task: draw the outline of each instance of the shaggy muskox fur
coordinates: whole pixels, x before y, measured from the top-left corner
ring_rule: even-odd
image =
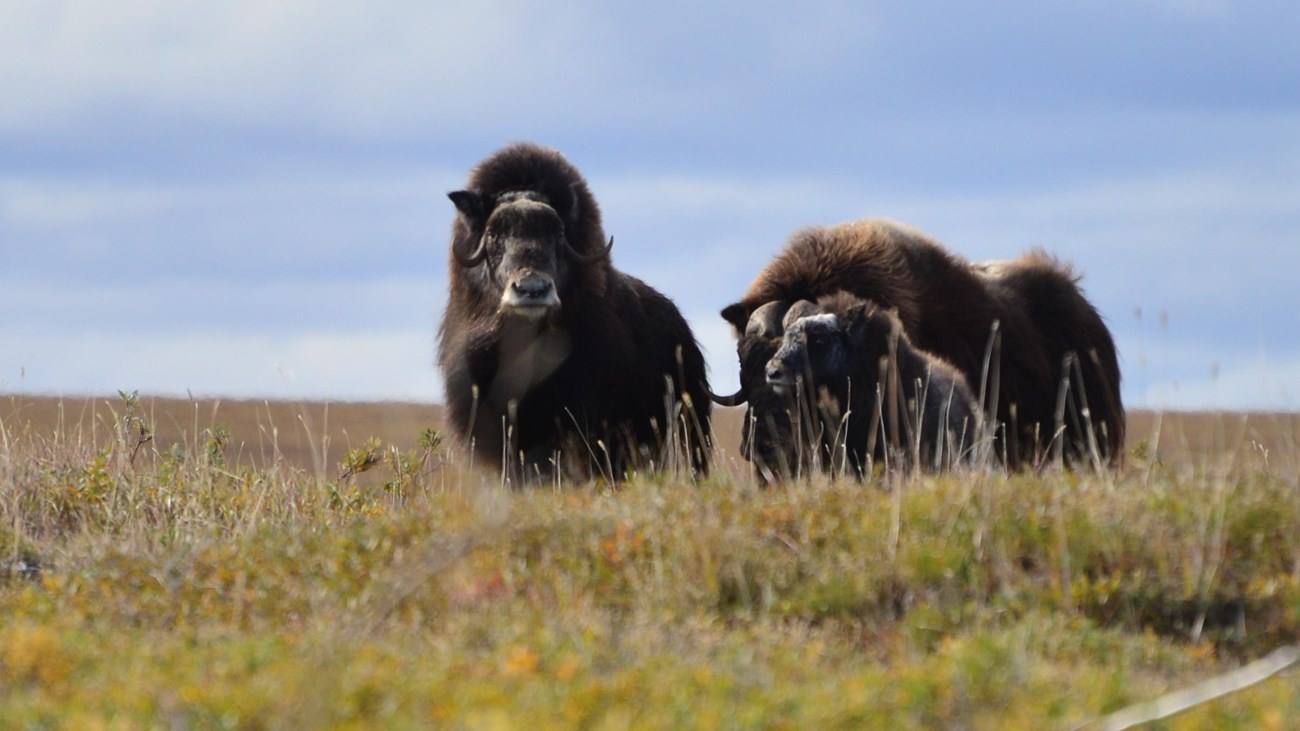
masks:
[[[440,330],[439,363],[445,384],[448,424],[462,446],[473,450],[478,460],[504,469],[507,477],[535,479],[560,472],[575,478],[604,475],[620,479],[628,470],[667,466],[681,454],[696,473],[706,473],[710,448],[708,388],[703,357],[690,329],[672,302],[647,284],[612,267],[598,206],[581,174],[555,150],[525,143],[507,146],[484,160],[470,174],[467,189],[449,194],[459,213],[451,231],[449,298]]]
[[[791,441],[790,423],[766,382],[765,365],[780,345],[780,328],[765,326],[760,311],[769,302],[785,309],[797,301],[845,291],[894,311],[911,343],[952,363],[975,391],[993,434],[993,450],[1009,467],[1016,468],[1058,456],[1072,462],[1116,463],[1121,459],[1125,424],[1116,351],[1108,329],[1078,287],[1078,276],[1067,266],[1039,250],[1010,261],[970,264],[914,229],[886,220],[871,219],[825,228],[809,228],[796,233],[782,252],[760,272],[742,299],[721,311],[737,332],[741,372],[741,392],[721,403],[749,403],[741,450],[747,457],[763,459]]]
[[[804,300],[792,305],[784,317],[782,343],[764,369],[768,386],[793,401],[792,418],[796,420],[795,430],[804,434],[803,444],[816,447],[795,455],[803,472],[826,466],[836,473],[850,470],[860,477],[869,466],[868,455],[883,464],[897,463],[939,470],[970,458],[979,432],[979,407],[962,374],[945,361],[913,346],[896,316],[873,303],[842,292],[811,302]]]

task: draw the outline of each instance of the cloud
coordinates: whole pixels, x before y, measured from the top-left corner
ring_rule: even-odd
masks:
[[[431,402],[442,398],[434,373],[432,336],[428,330],[302,332],[289,336],[254,332],[185,334],[181,333],[36,333],[0,328],[0,339],[25,343],[22,354],[7,353],[0,363],[0,392],[82,395],[103,395],[120,390],[162,395],[233,395],[271,399],[396,400]]]
[[[116,125],[125,133],[155,127],[239,129],[384,143],[396,138],[478,140],[565,132],[579,124],[587,135],[644,134],[693,139],[704,129],[716,137],[766,141],[775,121],[824,139],[828,127],[844,139],[885,119],[920,125],[954,114],[995,113],[1003,121],[1050,108],[1058,121],[1088,109],[1214,108],[1226,102],[1262,108],[1291,108],[1300,67],[1286,49],[1296,12],[1278,3],[1223,12],[1213,0],[1185,3],[1012,4],[997,10],[960,3],[882,5],[830,0],[806,3],[667,3],[613,6],[587,1],[490,0],[420,3],[397,0],[323,5],[297,0],[269,4],[240,0],[216,4],[195,2],[52,0],[10,8],[0,32],[0,67],[6,68],[0,137],[69,140]]]
[[[144,113],[183,118],[197,115],[240,123],[331,125],[372,134],[449,118],[464,124],[475,114],[462,106],[467,97],[540,102],[557,88],[552,79],[566,79],[580,89],[600,67],[586,64],[576,49],[588,44],[581,4],[547,4],[501,0],[428,4],[397,2],[319,5],[298,0],[269,4],[240,0],[218,4],[129,0],[108,6],[85,0],[63,0],[29,6],[7,15],[6,30],[0,32],[0,65],[13,71],[6,85],[23,99],[0,110],[0,129],[30,128],[54,122],[65,124],[91,109],[128,107]]]
[[[0,333],[17,334],[0,365],[10,384],[17,364],[101,388],[101,361],[66,357],[91,343],[129,361],[133,350],[192,374],[135,369],[164,385],[197,380],[217,389],[268,388],[235,366],[207,370],[184,354],[205,339],[228,347],[232,363],[281,362],[282,346],[308,332],[324,338],[423,332],[428,346],[444,296],[446,231],[453,211],[443,197],[479,159],[507,140],[529,137],[559,147],[588,175],[616,242],[615,263],[674,297],[706,345],[718,389],[735,379],[731,336],[717,316],[797,227],[870,216],[905,219],[972,259],[1011,257],[1037,244],[1072,260],[1123,344],[1151,341],[1150,315],[1165,310],[1178,361],[1158,378],[1182,383],[1180,403],[1214,394],[1193,386],[1207,362],[1219,361],[1221,391],[1245,393],[1256,352],[1286,365],[1299,317],[1291,278],[1299,267],[1300,61],[1291,50],[1297,8],[1273,1],[1244,5],[1208,0],[999,5],[812,2],[601,4],[587,0],[337,4],[236,0],[222,4],[54,0],[11,7],[0,30],[0,168]],[[384,383],[421,382],[429,358],[397,352]],[[312,380],[313,388],[365,391],[364,368],[347,366],[345,381]],[[366,356],[336,348],[327,357],[364,363]]]
[[[348,279],[344,272],[334,281],[312,281],[285,276],[272,280],[187,278],[145,279],[138,281],[107,281],[74,286],[52,282],[0,281],[0,310],[8,314],[0,317],[0,325],[26,334],[61,333],[71,340],[98,333],[112,332],[183,338],[206,334],[221,336],[243,333],[282,337],[313,331],[383,331],[422,329],[431,334],[445,300],[445,278],[441,272],[432,276],[408,276],[395,271],[386,277]],[[6,357],[29,357],[36,346],[27,336],[10,341]]]
[[[451,219],[444,193],[458,184],[460,174],[408,174],[322,173],[306,170],[233,181],[166,180],[89,180],[76,176],[43,179],[31,177],[0,178],[0,236],[6,240],[7,268],[0,277],[43,283],[57,276],[62,286],[75,288],[107,280],[134,281],[143,273],[149,277],[254,281],[280,278],[349,279],[386,276],[397,268],[431,272],[442,259],[436,255]]]
[[[988,191],[916,196],[825,179],[644,178],[604,185],[607,220],[649,221],[654,214],[662,244],[654,247],[648,230],[639,249],[657,254],[633,259],[626,248],[619,265],[662,288],[682,306],[708,354],[715,391],[735,388],[734,340],[716,310],[737,298],[794,227],[787,222],[836,221],[883,213],[914,223],[970,259],[1014,257],[1031,246],[1042,246],[1073,263],[1084,276],[1083,287],[1108,321],[1120,345],[1126,397],[1137,403],[1188,408],[1241,404],[1295,406],[1284,394],[1296,392],[1290,364],[1300,319],[1291,280],[1300,263],[1294,232],[1300,229],[1300,187],[1292,175],[1260,170],[1205,169],[1189,175],[1158,174],[1061,186],[1031,193]],[[1263,377],[1256,366],[1257,356],[1275,364]],[[700,242],[684,252],[676,244],[682,239]],[[741,221],[740,226],[710,226],[709,221]],[[1221,373],[1217,380],[1205,380],[1216,362]],[[1158,370],[1147,358],[1161,352]]]
[[[590,176],[610,232],[616,236],[615,264],[667,293],[683,309],[707,351],[716,389],[734,386],[734,343],[717,310],[738,296],[794,229],[810,223],[832,223],[868,215],[887,215],[913,223],[971,259],[1011,257],[1039,244],[1079,266],[1085,288],[1119,337],[1127,374],[1136,366],[1141,341],[1179,344],[1184,366],[1159,378],[1185,380],[1214,361],[1228,363],[1241,352],[1285,356],[1298,323],[1290,277],[1300,264],[1293,233],[1300,227],[1300,188],[1289,175],[1208,168],[1194,174],[1131,176],[1054,186],[1033,192],[967,190],[922,194],[831,176],[798,175],[730,176],[683,169],[668,175],[628,171]],[[237,182],[129,183],[11,178],[0,184],[0,231],[31,244],[15,251],[0,278],[0,329],[22,332],[10,357],[33,363],[48,356],[40,348],[66,353],[94,332],[115,332],[163,345],[170,338],[290,338],[301,332],[422,331],[430,343],[445,296],[445,234],[453,212],[441,197],[464,173],[280,174]],[[93,365],[83,364],[67,383],[100,383]],[[1192,388],[1176,398],[1185,406],[1210,391]],[[248,380],[232,378],[219,388],[235,394]],[[412,374],[427,368],[426,356],[404,364]],[[1164,311],[1170,323],[1154,333],[1156,313]],[[1132,317],[1136,308],[1148,313],[1145,322]],[[1237,385],[1219,390],[1249,394]]]

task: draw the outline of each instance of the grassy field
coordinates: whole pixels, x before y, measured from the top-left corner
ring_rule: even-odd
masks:
[[[438,410],[424,405],[2,397],[0,406],[0,727],[41,729],[560,728],[804,728],[1101,729],[1106,714],[1214,678],[1296,642],[1300,619],[1300,414],[1134,414],[1127,463],[1120,475],[964,473],[881,486],[819,479],[759,490],[734,452],[740,419],[734,411],[719,414],[720,461],[713,477],[696,485],[671,475],[511,492],[492,475],[474,472],[437,440]],[[1300,679],[1285,672],[1151,725],[1171,729],[1300,729]]]

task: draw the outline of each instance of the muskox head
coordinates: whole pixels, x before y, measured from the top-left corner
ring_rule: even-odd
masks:
[[[765,479],[779,478],[835,461],[835,439],[842,436],[851,388],[875,388],[875,381],[863,382],[863,346],[881,356],[888,354],[896,336],[895,320],[873,303],[842,294],[817,301],[770,302],[753,311],[737,341],[741,368],[741,388],[734,396],[714,398],[724,405],[748,404],[742,435],[741,455],[753,462]]]
[[[613,240],[605,247],[593,253],[580,252],[570,240],[580,218],[578,196],[570,189],[563,200],[553,201],[534,191],[511,191],[491,197],[468,189],[448,194],[458,210],[462,224],[452,242],[452,256],[460,266],[477,271],[481,285],[499,296],[499,312],[504,315],[529,319],[541,319],[558,311],[561,305],[561,293],[566,291],[573,276],[573,267],[592,266],[608,262]]]
[[[791,307],[785,318],[781,346],[765,366],[765,377],[768,385],[779,392],[787,392],[802,385],[813,393],[821,392],[823,399],[828,397],[846,405],[850,380],[863,376],[862,366],[875,366],[881,357],[889,355],[899,335],[895,320],[871,303],[845,295],[821,299],[817,304],[804,300]],[[862,383],[859,387],[871,388],[875,383]]]
[[[782,320],[791,306],[790,302],[773,301],[758,307],[746,318],[741,304],[734,305],[723,311],[723,316],[736,326],[738,338],[737,347],[740,364],[740,388],[735,394],[728,396],[714,396],[714,402],[726,406],[748,405],[742,429],[741,452],[744,458],[754,463],[764,477],[786,474],[793,467],[787,458],[785,445],[791,443],[793,430],[791,400],[788,393],[779,392],[768,385],[765,373],[766,365],[780,347],[783,329]]]

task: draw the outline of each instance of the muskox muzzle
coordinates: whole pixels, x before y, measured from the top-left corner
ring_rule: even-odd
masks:
[[[561,303],[552,277],[534,270],[526,270],[510,281],[504,289],[500,306],[503,312],[530,318],[539,318],[560,307]]]
[[[765,372],[766,383],[775,389],[777,393],[782,393],[785,389],[795,385],[795,374],[785,361],[780,352],[766,365]]]

